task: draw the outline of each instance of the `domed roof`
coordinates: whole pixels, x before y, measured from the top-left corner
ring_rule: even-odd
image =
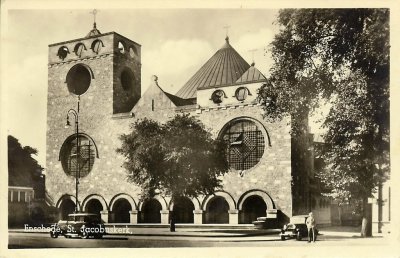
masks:
[[[94,22],[93,27],[93,29],[89,31],[89,32],[86,36],[86,38],[99,35],[102,33],[96,28],[96,22]]]
[[[229,43],[229,38],[227,37],[224,45],[199,69],[175,95],[183,99],[196,98],[197,90],[201,89],[224,86],[233,84],[248,70],[250,66],[237,52]]]

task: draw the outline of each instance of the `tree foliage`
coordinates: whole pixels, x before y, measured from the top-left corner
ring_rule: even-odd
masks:
[[[41,186],[42,182],[42,174],[43,168],[38,163],[31,155],[37,155],[37,150],[29,146],[22,146],[16,138],[10,135],[8,137],[8,186],[22,186],[33,187],[36,193],[40,196],[45,189],[36,189]]]
[[[327,131],[324,137],[326,144],[324,156],[328,165],[320,177],[332,190],[332,195],[342,201],[352,198],[364,199],[369,196],[381,178],[389,169],[389,9],[287,9],[279,12],[277,19],[280,30],[271,44],[272,55],[275,62],[266,85],[260,89],[259,96],[265,103],[266,116],[271,119],[277,119],[291,114],[294,127],[298,127],[296,118],[320,108],[324,100],[329,102],[330,112],[322,122]]]
[[[180,196],[194,197],[200,194],[210,194],[222,186],[220,177],[228,171],[228,165],[226,157],[226,146],[222,140],[212,138],[210,134],[198,120],[188,115],[176,115],[173,119],[163,124],[147,119],[136,121],[132,126],[132,133],[121,135],[122,147],[116,150],[126,158],[124,166],[128,173],[128,180],[142,187],[142,198],[151,197],[158,193],[176,198]]]

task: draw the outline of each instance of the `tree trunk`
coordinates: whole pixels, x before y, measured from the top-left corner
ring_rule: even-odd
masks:
[[[363,214],[361,230],[361,237],[372,237],[372,217],[371,204],[368,203],[368,198],[364,198],[363,201]]]

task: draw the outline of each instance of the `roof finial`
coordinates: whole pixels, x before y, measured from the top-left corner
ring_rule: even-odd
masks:
[[[96,28],[96,15],[98,11],[95,9],[94,8],[92,12],[89,13],[93,14],[94,22],[93,27]]]
[[[229,43],[229,34],[228,36],[230,26],[228,25],[227,25],[223,27],[226,31],[226,36],[225,40]]]
[[[254,66],[255,65],[254,58],[254,53],[259,49],[250,49],[252,50],[247,50],[252,53],[252,62],[251,66]]]

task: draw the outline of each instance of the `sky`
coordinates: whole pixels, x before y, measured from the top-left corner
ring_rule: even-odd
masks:
[[[142,95],[150,83],[151,75],[157,75],[160,86],[167,92],[174,93],[179,90],[190,77],[224,44],[227,33],[231,44],[248,63],[255,62],[258,69],[267,76],[272,63],[269,55],[266,51],[278,28],[273,23],[277,14],[276,9],[164,9],[105,9],[98,8],[96,18],[97,28],[103,33],[114,31],[142,45]],[[51,44],[83,37],[89,32],[93,25],[92,9],[12,9],[7,11],[7,25],[3,31],[4,55],[3,63],[6,67],[6,71],[2,94],[5,101],[6,127],[7,133],[19,139],[22,145],[28,145],[37,149],[39,153],[37,158],[40,164],[45,167],[46,139],[47,72],[48,56],[48,45]],[[229,26],[228,30],[224,27]]]

